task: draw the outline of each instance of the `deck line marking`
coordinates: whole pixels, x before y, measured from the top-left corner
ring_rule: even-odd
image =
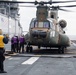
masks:
[[[5,56],[5,58],[10,58],[12,56]]]
[[[12,57],[8,59],[10,60],[14,59],[12,58]]]
[[[32,57],[26,61],[25,60],[22,64],[24,65],[29,64],[27,65],[32,65],[33,63],[39,59],[39,57]]]

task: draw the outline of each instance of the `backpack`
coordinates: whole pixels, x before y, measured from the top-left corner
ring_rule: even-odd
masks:
[[[7,44],[9,40],[6,36],[5,38],[4,36],[3,41],[6,45]]]

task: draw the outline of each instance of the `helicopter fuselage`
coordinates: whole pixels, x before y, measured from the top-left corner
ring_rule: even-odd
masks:
[[[57,26],[55,21],[51,19],[52,20],[47,20],[43,22],[39,22],[35,19],[34,18],[31,22],[29,30],[31,32],[28,33],[28,37],[30,37],[26,40],[28,44],[29,43],[31,45],[33,45],[41,47],[59,47],[64,46],[65,47],[70,46],[70,42],[69,38],[65,35],[63,31],[62,32],[62,29],[60,33],[60,29],[58,25]]]

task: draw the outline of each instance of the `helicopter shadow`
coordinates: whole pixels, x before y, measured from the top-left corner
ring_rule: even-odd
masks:
[[[46,48],[42,48],[40,49],[36,49],[32,51],[32,53],[29,52],[28,54],[41,55],[53,55],[51,54],[55,55],[53,54],[59,54],[58,49],[52,49]]]

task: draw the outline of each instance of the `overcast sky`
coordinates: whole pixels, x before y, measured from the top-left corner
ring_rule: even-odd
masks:
[[[59,14],[59,20],[62,19],[66,20],[67,22],[67,26],[65,30],[66,30],[66,34],[71,35],[76,35],[76,7],[72,8],[68,8],[66,9],[70,10],[74,12],[69,12],[59,11],[58,16]],[[32,18],[36,17],[36,8],[30,8],[22,7],[24,8],[20,7],[20,12],[19,10],[20,16],[20,22],[23,28],[23,31],[28,31],[30,22]],[[72,2],[74,3],[70,3],[58,4],[53,4],[56,5],[70,5],[74,4],[75,6],[76,2]],[[36,0],[16,0],[19,1],[34,1]],[[51,0],[54,1],[67,1],[65,0]],[[47,0],[42,0],[43,1],[49,1]],[[37,1],[41,1],[41,0],[37,0]],[[26,4],[25,3],[25,5],[26,5]]]

